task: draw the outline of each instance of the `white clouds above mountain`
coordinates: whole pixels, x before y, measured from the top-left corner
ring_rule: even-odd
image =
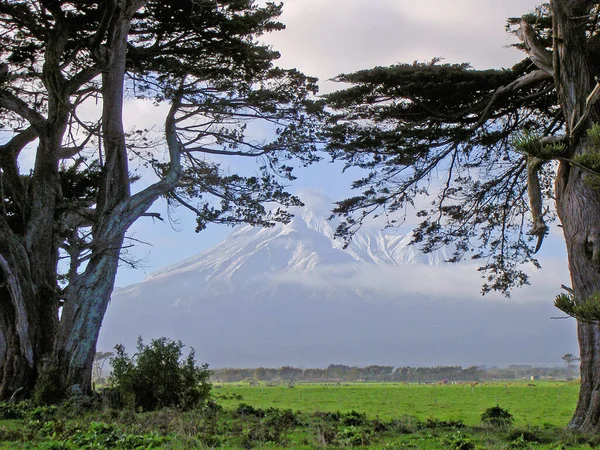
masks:
[[[454,301],[458,299],[478,300],[482,302],[505,302],[517,305],[525,303],[540,302],[551,303],[561,289],[560,285],[568,282],[569,277],[565,261],[557,258],[544,260],[542,271],[530,267],[531,285],[514,290],[510,299],[496,293],[492,293],[485,296],[479,294],[483,281],[478,270],[478,265],[471,263],[436,265],[424,265],[382,266],[365,264],[356,266],[344,265],[334,265],[320,268],[310,272],[293,272],[273,273],[273,278],[279,282],[302,285],[307,288],[323,289],[336,284],[351,286],[358,290],[368,290],[378,295],[381,301],[397,301],[405,297],[417,296],[438,301]],[[557,316],[562,314],[557,310]]]
[[[333,362],[363,365],[374,363],[403,365],[521,363],[559,364],[561,355],[576,351],[574,322],[550,320],[551,316],[561,315],[551,304],[566,276],[561,262],[545,259],[543,271],[532,271],[532,287],[516,291],[510,301],[494,295],[482,298],[479,294],[481,280],[474,265],[441,265],[445,252],[427,257],[405,244],[411,239],[393,231],[363,230],[346,253],[332,240],[331,224],[325,220],[329,201],[322,193],[309,191],[302,193],[306,204],[289,224],[263,229],[246,226],[237,228],[225,241],[204,252],[154,273],[145,282],[115,291],[101,333],[99,348],[108,349],[120,342],[131,348],[140,334],[147,338],[168,336],[195,347],[201,359],[215,366],[322,366]]]

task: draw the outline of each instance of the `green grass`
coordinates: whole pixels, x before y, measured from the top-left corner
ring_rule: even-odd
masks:
[[[0,449],[132,449],[204,449],[215,448],[234,449],[243,448],[272,449],[276,448],[307,449],[366,448],[376,450],[404,449],[497,450],[523,449],[528,450],[588,449],[600,444],[600,437],[582,435],[565,429],[575,405],[578,388],[577,382],[523,382],[452,385],[355,384],[341,385],[303,384],[290,388],[284,385],[271,387],[228,384],[211,391],[216,402],[194,411],[184,413],[171,409],[148,413],[110,410],[83,413],[68,406],[60,408],[13,407],[22,416],[20,420],[0,420]],[[514,414],[515,424],[499,428],[480,424],[480,413],[497,404]]]
[[[546,381],[524,382],[519,381],[502,383],[484,383],[473,386],[469,384],[444,385],[392,384],[387,383],[375,384],[352,383],[347,385],[299,384],[292,389],[287,386],[254,386],[231,384],[225,384],[220,388],[212,390],[224,407],[232,408],[243,402],[259,408],[273,407],[311,412],[319,411],[342,412],[353,410],[364,412],[370,418],[378,417],[385,420],[406,416],[413,416],[422,420],[432,417],[443,420],[462,420],[468,425],[477,425],[481,414],[485,409],[497,404],[511,412],[515,418],[516,425],[536,424],[563,427],[568,423],[575,408],[578,392],[578,382],[550,382]],[[242,395],[242,401],[231,397]]]

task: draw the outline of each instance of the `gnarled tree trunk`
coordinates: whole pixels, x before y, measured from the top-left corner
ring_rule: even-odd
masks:
[[[579,0],[553,0],[551,4],[554,24],[554,75],[560,103],[567,124],[571,158],[588,153],[598,153],[600,149],[593,148],[585,131],[600,120],[595,98],[588,98],[594,89],[594,74],[591,68],[593,61],[590,61],[586,28],[594,2]],[[576,301],[581,302],[600,292],[600,190],[591,187],[586,178],[594,175],[583,169],[567,162],[561,162],[556,179],[557,211],[563,226],[572,284]],[[600,426],[600,324],[578,320],[578,333],[581,362],[581,384],[578,403],[569,427],[588,432],[597,432]]]
[[[598,258],[600,232],[600,192],[587,187],[582,180],[587,175],[577,168],[571,168],[564,165],[559,171],[557,182],[557,198],[558,212],[562,222],[567,248],[572,285],[577,299],[586,299],[600,291],[600,268]],[[581,382],[578,403],[570,427],[584,431],[598,431],[600,424],[600,324],[578,321],[578,334],[581,363]]]

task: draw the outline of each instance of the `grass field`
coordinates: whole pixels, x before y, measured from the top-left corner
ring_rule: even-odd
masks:
[[[544,381],[526,382],[518,381],[501,383],[461,384],[432,385],[376,383],[370,384],[357,383],[344,385],[299,384],[292,389],[285,385],[268,387],[233,384],[223,384],[221,388],[214,389],[213,393],[224,407],[232,408],[243,402],[259,408],[273,407],[311,412],[319,411],[342,412],[353,410],[365,413],[372,419],[378,417],[384,420],[406,416],[412,416],[422,420],[432,417],[443,420],[462,420],[468,425],[477,425],[480,421],[480,415],[487,408],[497,405],[509,410],[514,416],[516,425],[550,425],[563,428],[568,423],[575,408],[578,392],[578,381],[568,383]]]
[[[518,382],[444,385],[392,384],[300,384],[291,388],[286,385],[268,387],[231,384],[215,386],[212,392],[213,401],[200,409],[184,413],[171,408],[149,413],[142,412],[107,410],[82,412],[67,406],[63,408],[29,406],[22,410],[21,419],[0,420],[0,449],[182,449],[263,449],[284,448],[304,450],[313,449],[363,448],[373,450],[436,449],[463,450],[576,450],[593,448],[600,444],[600,436],[583,435],[564,429],[575,407],[578,382]],[[514,424],[499,426],[481,424],[481,412],[497,404],[514,415]],[[4,405],[0,410],[6,418],[9,411],[20,412],[19,405]]]

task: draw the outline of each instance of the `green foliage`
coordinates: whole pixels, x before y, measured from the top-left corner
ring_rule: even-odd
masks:
[[[591,127],[587,129],[587,135],[590,143],[592,147],[596,149],[598,151],[600,151],[600,124],[596,123],[593,123]]]
[[[373,433],[371,430],[352,425],[351,425],[346,427],[342,428],[338,435],[338,440],[342,446],[365,446],[369,444],[372,438]]]
[[[151,448],[165,442],[166,439],[156,434],[144,435],[134,435],[121,431],[118,427],[113,424],[108,424],[101,422],[91,422],[86,429],[74,434],[69,441],[79,448],[119,448],[126,449]]]
[[[481,415],[481,422],[496,427],[509,427],[514,421],[514,416],[507,410],[502,408],[498,406],[498,405],[487,409]]]
[[[342,423],[347,426],[359,426],[364,425],[367,421],[366,414],[358,412],[354,410],[349,411],[351,412],[346,413],[341,416]]]
[[[442,420],[435,418],[429,417],[425,422],[420,424],[420,427],[428,429],[447,428],[453,428],[460,429],[466,427],[462,420]]]
[[[591,188],[600,190],[600,124],[594,123],[591,127],[587,129],[587,134],[589,141],[589,149],[587,152],[573,156],[573,162],[588,170],[583,181]]]
[[[29,412],[33,409],[33,405],[28,401],[16,403],[4,402],[0,403],[0,419],[3,420],[20,419],[24,419]]]
[[[535,433],[529,430],[517,429],[512,431],[508,434],[507,439],[513,444],[517,445],[521,445],[521,443],[538,443],[543,440]]]
[[[566,146],[560,143],[542,144],[542,135],[527,129],[517,132],[512,136],[511,143],[518,152],[534,157],[538,158],[544,161],[553,159],[566,151]]]
[[[542,146],[538,138],[556,126],[556,95],[544,81],[497,95],[502,88],[531,73],[531,63],[526,59],[509,70],[475,70],[467,64],[439,64],[438,59],[427,63],[401,64],[386,67],[378,67],[338,76],[335,80],[350,86],[325,97],[333,112],[326,129],[329,151],[334,159],[342,160],[347,166],[365,169],[367,173],[352,184],[357,194],[339,202],[333,212],[344,219],[336,232],[348,240],[368,216],[385,215],[388,227],[402,224],[406,212],[420,196],[428,195],[432,186],[445,186],[417,215],[423,220],[415,230],[413,243],[426,253],[451,243],[456,250],[449,260],[456,263],[469,256],[484,262],[480,270],[487,273],[483,291],[498,290],[507,294],[510,289],[527,283],[528,279],[520,264],[530,262],[536,264],[532,242],[522,219],[529,211],[528,199],[524,192],[528,175],[523,169],[523,151],[547,159],[555,157],[566,149],[559,144]],[[551,181],[555,173],[548,168],[541,171],[541,181],[544,197],[551,197]],[[533,98],[532,102],[523,102],[524,97]],[[514,130],[528,130],[519,134]]]
[[[529,130],[521,130],[514,135],[511,142],[515,149],[525,154],[533,156],[537,156],[542,150],[542,146],[540,140],[541,136]]]
[[[561,293],[555,298],[555,307],[572,317],[585,321],[596,321],[600,320],[600,292],[596,292],[585,300],[581,301],[576,299],[573,295]]]
[[[455,450],[476,450],[476,445],[472,437],[472,436],[461,431],[457,431],[457,432],[451,435],[446,437],[443,441],[450,449]]]
[[[127,407],[140,408],[145,411],[150,411],[164,407],[176,407],[184,410],[188,410],[196,407],[207,400],[211,386],[209,381],[210,373],[207,365],[197,366],[195,360],[195,353],[192,348],[187,357],[183,358],[182,354],[183,344],[179,341],[175,342],[163,337],[152,340],[149,345],[145,345],[140,337],[138,341],[137,353],[131,358],[127,355],[123,346],[118,344],[115,348],[115,354],[111,359],[113,370],[110,381],[121,394]]]
[[[307,392],[300,383],[292,392],[282,386],[281,392],[295,396],[303,412],[271,407],[275,399],[282,400],[277,394],[264,408],[249,404],[223,408],[210,400],[204,407],[185,412],[172,408],[152,412],[108,411],[65,416],[63,408],[38,408],[21,404],[28,412],[24,421],[6,420],[0,423],[0,448],[47,449],[132,449],[169,448],[176,449],[199,448],[280,448],[300,449],[327,448],[413,449],[436,450],[444,448],[451,450],[497,450],[538,448],[545,450],[564,448],[578,450],[597,445],[597,437],[568,432],[561,427],[542,427],[519,414],[519,423],[530,422],[529,426],[507,432],[504,428],[475,426],[474,420],[468,427],[455,419],[433,416],[424,421],[411,416],[429,402],[431,390],[460,391],[461,395],[448,402],[452,407],[451,417],[462,417],[469,407],[457,400],[476,397],[487,391],[472,392],[469,386],[445,386],[389,384],[385,385],[361,384],[360,388],[371,393],[378,391],[407,393],[416,390],[423,404],[417,404],[411,399],[412,406],[401,405],[387,394],[395,415],[385,419],[363,420],[384,407],[379,398],[359,398],[352,386],[320,386],[327,391],[336,393],[330,398],[319,397],[324,404],[336,406],[335,397],[340,404],[346,397],[357,407],[347,412],[310,413],[303,402]],[[530,412],[535,417],[539,410],[547,408],[540,401],[546,399],[556,405],[555,383],[540,383],[537,389],[531,389],[524,383],[497,385],[505,395],[508,389],[517,389],[513,396],[521,402],[514,408],[527,411],[532,404],[539,406]],[[244,390],[257,392],[262,398],[267,392],[263,388],[246,386]],[[560,383],[564,401],[565,389],[574,385]],[[368,405],[375,406],[368,414],[363,408]],[[535,399],[524,396],[525,391],[536,395]],[[485,389],[495,387],[486,383]],[[437,406],[442,403],[440,395]],[[317,403],[311,399],[308,404]]]

